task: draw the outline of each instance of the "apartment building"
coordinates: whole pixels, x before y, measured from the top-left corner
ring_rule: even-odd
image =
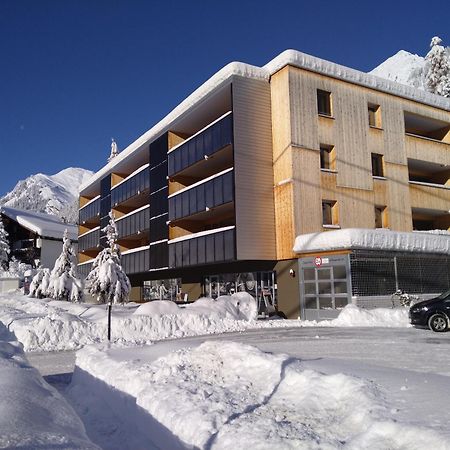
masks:
[[[261,301],[274,301],[290,317],[304,316],[322,318],[321,313],[334,314],[336,309],[362,296],[355,256],[362,249],[293,249],[296,237],[342,229],[384,229],[410,233],[414,230],[449,230],[450,223],[450,100],[363,73],[289,49],[261,68],[240,63],[231,63],[215,74],[162,120],[103,167],[80,190],[79,270],[86,275],[103,242],[102,230],[112,209],[117,220],[123,265],[132,282],[134,299],[172,298],[193,300],[202,295],[214,296],[245,289]],[[392,248],[392,257],[422,258],[445,275],[430,283],[420,282],[420,293],[439,291],[450,284],[449,236],[443,232],[434,236],[440,245],[424,246],[421,252]],[[363,259],[384,259],[372,248],[368,248]],[[377,283],[381,288],[370,296],[387,295],[382,282]]]

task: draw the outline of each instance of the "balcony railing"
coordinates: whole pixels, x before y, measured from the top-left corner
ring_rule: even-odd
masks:
[[[98,227],[89,232],[79,236],[78,241],[78,250],[81,252],[85,251],[85,250],[97,248],[99,246],[100,236],[100,227]]]
[[[116,220],[116,224],[119,238],[123,238],[129,236],[141,233],[149,229],[150,219],[150,210],[149,205],[144,206],[146,207],[141,208],[137,211],[128,214]]]
[[[79,264],[77,267],[78,274],[83,278],[86,278],[90,271],[91,271],[93,263],[93,259],[92,261],[84,263]]]
[[[99,217],[100,213],[100,197],[98,197],[93,200],[84,206],[79,210],[79,224],[83,224],[90,221],[94,218],[95,218]]]
[[[121,258],[121,263],[123,268],[127,274],[132,274],[136,273],[145,272],[149,270],[150,266],[150,255],[149,246],[145,246],[122,253]]]
[[[221,205],[234,201],[233,176],[233,169],[227,169],[227,170],[208,179],[192,185],[185,189],[172,195],[169,199],[169,220],[172,221],[185,217],[190,216]]]
[[[169,152],[168,157],[168,175],[172,176],[192,165],[210,156],[228,145],[232,144],[233,140],[232,113],[230,112],[217,121],[202,130],[179,145]]]
[[[129,199],[144,192],[149,190],[150,184],[149,171],[148,166],[129,178],[123,181],[119,184],[112,187],[111,192],[111,204],[114,206],[124,202]]]
[[[236,258],[235,241],[235,227],[232,226],[219,229],[198,233],[169,241],[169,268],[177,268],[212,263],[216,263],[234,260]]]

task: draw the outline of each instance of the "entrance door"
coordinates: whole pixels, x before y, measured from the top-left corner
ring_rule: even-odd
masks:
[[[300,286],[300,302],[301,318],[308,320],[316,320],[331,319],[337,317],[341,309],[351,302],[351,289],[349,260],[348,255],[340,255],[321,258],[306,258],[299,260]]]

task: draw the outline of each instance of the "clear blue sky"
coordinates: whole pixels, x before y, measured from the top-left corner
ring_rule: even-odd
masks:
[[[97,170],[104,165],[110,150],[110,138],[114,136],[121,150],[147,130],[221,67],[233,60],[262,65],[288,47],[364,71],[369,71],[401,48],[425,56],[431,36],[438,35],[450,46],[450,2],[437,0],[431,3],[420,1],[320,1],[265,1],[227,0],[222,2],[195,0],[176,1],[112,0],[0,0],[0,196],[12,189],[17,181],[37,172],[52,174],[71,166]]]

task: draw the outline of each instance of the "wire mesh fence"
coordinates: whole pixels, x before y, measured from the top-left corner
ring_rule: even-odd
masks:
[[[450,255],[428,254],[355,250],[350,257],[353,297],[390,295],[399,289],[410,294],[421,294],[440,293],[450,288]]]

